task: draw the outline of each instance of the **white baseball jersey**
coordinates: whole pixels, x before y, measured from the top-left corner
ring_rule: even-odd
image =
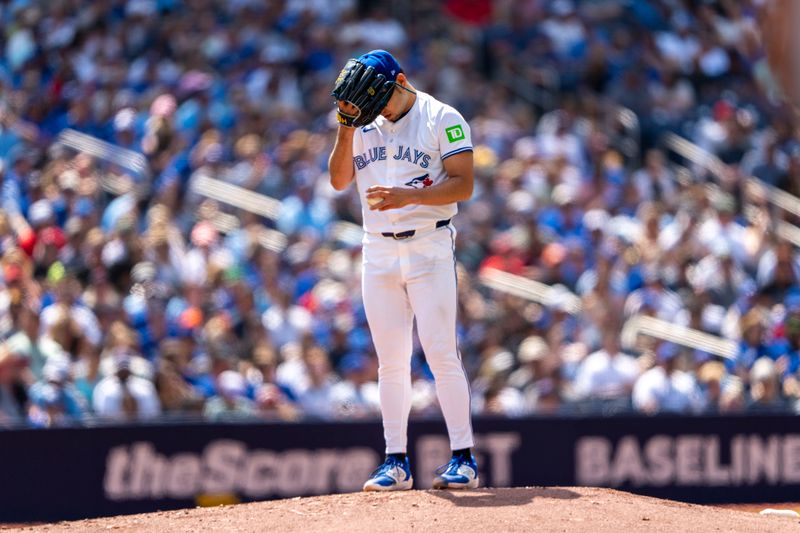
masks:
[[[362,200],[364,230],[369,233],[398,232],[433,227],[437,221],[452,218],[457,212],[457,203],[440,206],[410,205],[403,208],[383,211],[369,210],[365,195],[368,188],[374,185],[415,188],[420,189],[438,184],[447,179],[443,162],[446,158],[459,153],[472,150],[470,128],[459,112],[426,93],[418,91],[415,103],[405,116],[393,123],[380,115],[372,124],[358,130],[354,136],[353,145],[356,184]]]

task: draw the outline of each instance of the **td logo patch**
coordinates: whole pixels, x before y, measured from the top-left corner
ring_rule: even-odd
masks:
[[[455,125],[445,129],[449,142],[452,143],[464,139],[465,137],[463,129],[461,125]]]

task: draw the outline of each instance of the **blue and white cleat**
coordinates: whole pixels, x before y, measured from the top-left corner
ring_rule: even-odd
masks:
[[[476,461],[473,456],[468,459],[460,457],[453,457],[449,462],[436,470],[437,475],[434,479],[432,485],[434,489],[473,489],[478,487],[479,481]]]
[[[408,457],[403,461],[393,457],[389,456],[382,465],[377,468],[363,486],[363,491],[390,491],[411,490],[413,483]]]

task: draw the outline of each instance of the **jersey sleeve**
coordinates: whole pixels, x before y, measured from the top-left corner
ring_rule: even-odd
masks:
[[[455,154],[473,150],[470,128],[466,121],[458,112],[451,108],[446,108],[439,122],[439,130],[438,135],[441,158],[443,160]]]

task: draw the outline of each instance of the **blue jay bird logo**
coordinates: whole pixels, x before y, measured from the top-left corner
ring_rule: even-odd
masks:
[[[409,181],[404,184],[416,189],[421,189],[426,188],[432,185],[433,181],[429,177],[427,173],[421,176],[416,177]]]

